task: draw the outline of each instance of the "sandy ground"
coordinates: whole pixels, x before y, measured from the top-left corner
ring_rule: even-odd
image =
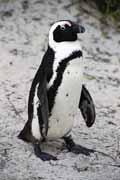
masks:
[[[76,0],[74,4],[69,0],[59,0],[55,1],[41,0],[31,0],[27,1],[17,0],[0,1],[0,88],[0,171],[0,180],[38,180],[42,179],[49,180],[102,180],[120,180],[120,96],[120,34],[112,28],[100,22],[100,16],[95,10],[84,5],[79,4]],[[88,129],[79,113],[76,116],[75,121],[76,121],[73,133],[74,140],[81,145],[100,151],[90,155],[91,156],[77,155],[69,153],[64,149],[61,141],[49,143],[43,147],[46,151],[51,152],[58,157],[58,161],[43,162],[34,156],[32,145],[25,143],[17,138],[18,134],[23,127],[27,119],[27,104],[28,94],[32,79],[41,61],[43,55],[47,46],[47,40],[49,28],[51,23],[60,19],[70,19],[83,23],[86,28],[86,33],[78,38],[84,50],[84,66],[85,82],[95,102],[97,116],[96,118],[96,122],[92,128]]]

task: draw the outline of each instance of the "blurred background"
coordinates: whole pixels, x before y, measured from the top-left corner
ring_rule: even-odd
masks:
[[[24,180],[37,180],[41,179],[50,180],[78,180],[82,179],[91,180],[120,180],[120,170],[120,0],[39,0],[0,0],[0,88],[0,173],[0,180]],[[27,104],[29,91],[32,80],[41,62],[44,53],[47,47],[49,29],[52,23],[62,19],[69,19],[84,25],[86,32],[78,37],[83,50],[84,60],[84,82],[89,90],[94,100],[97,114],[95,123],[93,127],[89,129],[86,127],[82,118],[78,112],[75,118],[75,126],[73,130],[73,136],[75,141],[80,144],[89,148],[95,149],[103,153],[95,153],[88,157],[81,155],[74,155],[65,150],[61,150],[62,144],[53,142],[47,145],[48,152],[52,151],[52,153],[58,156],[59,161],[55,162],[48,162],[44,163],[34,156],[32,146],[17,139],[17,136],[27,120]]]

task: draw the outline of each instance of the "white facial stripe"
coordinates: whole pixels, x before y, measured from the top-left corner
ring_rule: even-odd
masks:
[[[60,22],[56,22],[55,25],[54,23],[50,29],[49,34],[49,42],[50,48],[51,46],[54,50],[55,48],[55,42],[56,44],[58,43],[54,41],[53,37],[53,33],[56,28],[56,27],[60,25],[60,26],[64,26],[65,24],[69,24],[67,25],[71,26],[71,23],[68,21],[58,21]]]
[[[53,32],[56,28],[56,27],[60,25],[60,26],[64,26],[66,24],[70,26],[71,26],[71,23],[68,21],[58,21],[60,22],[55,22],[57,23],[53,24],[50,30],[49,34],[53,33]]]
[[[64,23],[71,27],[72,26],[70,22],[67,21]]]

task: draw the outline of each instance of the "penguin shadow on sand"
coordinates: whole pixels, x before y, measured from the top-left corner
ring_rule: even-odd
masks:
[[[76,23],[69,20],[62,20],[54,23],[51,27],[49,31],[48,43],[48,47],[43,58],[40,66],[32,82],[29,94],[28,107],[28,120],[25,125],[21,132],[19,133],[18,137],[24,141],[32,143],[34,149],[35,155],[44,161],[52,160],[56,160],[58,158],[44,151],[42,147],[47,141],[52,140],[62,139],[65,144],[65,148],[69,151],[76,154],[80,154],[81,153],[87,156],[95,152],[95,151],[76,144],[73,140],[71,135],[71,131],[73,127],[74,121],[74,117],[78,109],[80,110],[83,117],[87,126],[90,127],[94,124],[96,115],[94,103],[92,98],[89,92],[86,88],[83,81],[82,65],[84,64],[82,49],[80,43],[78,39],[78,34],[83,35],[81,34],[85,32],[85,28],[81,25],[76,24]],[[53,141],[49,141],[50,145],[54,144]]]

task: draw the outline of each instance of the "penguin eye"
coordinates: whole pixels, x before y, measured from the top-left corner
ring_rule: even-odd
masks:
[[[61,26],[61,28],[60,26],[61,30],[65,30],[65,26]]]

